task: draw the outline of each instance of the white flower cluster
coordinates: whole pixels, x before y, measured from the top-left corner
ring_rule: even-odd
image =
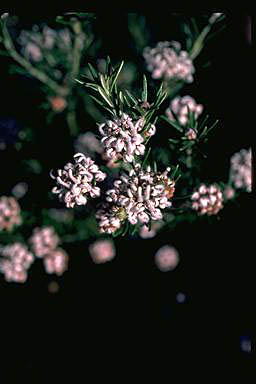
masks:
[[[32,253],[28,251],[28,248],[24,245],[18,242],[10,245],[4,246],[1,250],[1,254],[3,257],[0,263],[0,270],[4,275],[6,281],[11,282],[19,282],[24,283],[27,279],[27,271],[34,260],[34,257]]]
[[[32,249],[34,253],[37,257],[41,258],[46,255],[51,251],[55,249],[56,249],[57,245],[59,244],[60,240],[57,234],[52,227],[45,227],[43,228],[35,228],[32,235],[29,240]]]
[[[211,185],[208,187],[204,184],[202,184],[198,189],[198,190],[193,193],[191,197],[192,201],[192,209],[196,210],[197,211],[199,215],[205,215],[203,214],[212,215],[217,214],[223,207],[223,195],[220,189],[217,185]]]
[[[31,32],[26,30],[21,31],[18,41],[22,45],[23,55],[30,57],[33,61],[38,62],[42,61],[45,57],[45,51],[51,51],[56,48],[60,51],[67,52],[69,51],[72,44],[72,38],[69,29],[65,28],[60,30],[54,30],[46,25],[41,29],[38,25],[34,25]],[[55,64],[54,58],[49,56],[47,59],[50,64]],[[82,49],[84,42],[84,36],[85,35],[81,34],[81,39],[80,44]]]
[[[248,192],[251,192],[252,188],[252,154],[251,149],[247,150],[246,149],[242,149],[233,155],[230,160],[230,178],[234,186],[238,189],[244,189]]]
[[[167,272],[175,269],[177,266],[179,262],[179,254],[176,248],[172,246],[166,245],[165,245],[158,249],[158,250],[155,255],[155,263],[158,268],[161,272]]]
[[[168,177],[169,167],[163,172],[153,172],[149,165],[145,171],[142,169],[140,164],[135,164],[129,175],[122,175],[119,179],[114,181],[114,188],[106,191],[106,200],[109,205],[105,205],[98,213],[100,232],[112,233],[121,226],[122,222],[126,219],[133,225],[139,222],[143,224],[147,223],[151,220],[161,220],[163,217],[162,210],[171,206],[172,204],[170,200],[174,194],[175,186],[175,182]]]
[[[4,196],[0,197],[0,231],[3,230],[11,231],[15,225],[20,225],[22,221],[20,214],[20,207],[16,199],[12,197],[11,197]]]
[[[155,48],[146,47],[144,50],[143,55],[146,61],[147,68],[152,74],[152,78],[157,79],[164,78],[162,79],[168,80],[173,79],[178,80],[182,80],[189,83],[193,82],[193,74],[195,71],[192,60],[189,56],[188,52],[181,50],[181,45],[178,41],[166,42],[158,42]]]
[[[116,252],[115,250],[114,243],[110,240],[104,239],[100,239],[92,243],[89,247],[89,252],[94,263],[99,264],[101,264],[107,262],[111,260],[115,257]]]
[[[104,123],[99,125],[99,132],[103,137],[101,141],[105,148],[107,158],[115,158],[121,155],[124,162],[129,162],[131,163],[134,159],[134,155],[143,155],[145,150],[145,144],[144,146],[145,137],[153,136],[155,134],[156,128],[152,123],[144,134],[140,133],[144,127],[145,123],[143,118],[138,119],[135,123],[127,114],[123,113],[120,118],[117,118],[113,120],[109,120]]]
[[[57,185],[52,190],[52,192],[59,195],[59,199],[64,202],[68,208],[72,208],[76,205],[86,205],[88,196],[94,198],[100,196],[100,188],[96,186],[96,183],[102,181],[106,178],[106,174],[102,172],[92,159],[81,153],[77,153],[73,156],[75,163],[69,163],[65,165],[63,170],[59,169],[56,176],[51,175],[52,179],[56,179]]]
[[[194,113],[195,118],[197,119],[200,114],[201,114],[203,110],[203,106],[201,104],[197,104],[195,100],[195,99],[188,95],[182,97],[178,96],[173,99],[170,104],[170,105],[166,111],[167,116],[171,120],[175,120],[173,113],[177,116],[179,123],[183,126],[187,124],[189,116],[189,111]]]
[[[69,257],[67,253],[61,248],[57,248],[55,249],[50,251],[43,259],[45,269],[48,274],[53,274],[53,273],[59,276],[61,275],[67,270]]]

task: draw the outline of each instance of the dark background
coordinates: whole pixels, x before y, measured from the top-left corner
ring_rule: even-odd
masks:
[[[209,374],[215,373],[220,374],[221,369],[235,371],[239,369],[247,376],[250,372],[252,355],[242,352],[240,346],[241,337],[253,337],[255,319],[253,315],[252,272],[252,237],[254,233],[251,217],[254,206],[253,194],[243,193],[235,205],[229,203],[220,215],[220,219],[206,225],[204,221],[191,224],[180,224],[171,232],[146,241],[126,239],[116,239],[117,257],[105,265],[94,265],[87,253],[88,242],[72,244],[64,247],[71,256],[69,270],[60,278],[55,279],[43,272],[41,266],[34,264],[29,272],[29,280],[23,285],[6,283],[0,275],[1,312],[0,325],[3,360],[1,369],[7,376],[6,383],[25,378],[37,383],[50,381],[53,370],[59,379],[69,373],[83,372],[82,378],[87,378],[91,372],[96,378],[101,373],[107,377],[117,376],[122,381],[129,374],[135,379],[135,368],[143,372],[153,371],[170,374],[177,362],[184,368],[188,361],[195,360],[194,371],[200,374],[203,358],[209,368]],[[252,64],[252,52],[245,32],[248,19],[244,14],[228,14],[226,21],[227,27],[217,39],[211,42],[201,55],[210,56],[211,66],[197,72],[193,85],[188,88],[190,93],[203,104],[210,114],[221,120],[221,126],[212,134],[207,149],[208,156],[203,171],[213,180],[227,179],[230,155],[252,144],[251,136],[253,111],[251,98]],[[2,97],[0,107],[0,138],[11,141],[5,151],[0,151],[2,176],[0,190],[2,195],[9,194],[11,188],[20,178],[29,183],[30,191],[24,202],[26,210],[32,204],[39,209],[49,206],[46,187],[49,182],[48,172],[56,158],[66,159],[73,150],[62,121],[56,123],[54,127],[44,125],[43,112],[37,106],[42,100],[37,83],[22,76],[8,74],[9,59],[1,57],[0,64]],[[103,35],[102,55],[107,54],[116,59],[132,60],[134,52],[128,31],[126,13],[98,14],[97,29]],[[38,159],[44,165],[41,175],[22,174],[22,155],[13,146],[16,131],[29,122],[37,130],[35,143],[27,148],[27,157]],[[170,24],[168,11],[166,14],[147,14],[146,18],[152,34],[152,41],[171,40],[178,35],[177,24]],[[168,273],[162,273],[155,268],[153,256],[157,248],[169,242],[179,250],[181,260],[176,270]],[[60,288],[58,294],[48,293],[48,283],[53,280],[58,281]],[[30,16],[24,19],[24,24],[41,22],[40,18]],[[179,291],[187,296],[184,304],[177,303],[176,296]],[[119,366],[122,370],[122,375],[117,374]]]

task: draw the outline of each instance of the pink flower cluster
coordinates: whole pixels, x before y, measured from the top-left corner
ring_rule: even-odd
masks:
[[[168,80],[172,79],[177,80],[182,80],[189,83],[193,82],[193,74],[195,71],[192,60],[189,56],[188,52],[181,50],[181,45],[178,41],[166,42],[158,42],[155,48],[146,47],[144,50],[143,55],[146,61],[147,68],[152,74],[152,78],[157,79],[164,78],[162,79]]]
[[[9,197],[3,196],[1,197],[0,198],[0,231],[3,230],[11,231],[15,225],[20,225],[22,221],[20,214],[20,207],[16,199],[12,197]]]
[[[121,226],[122,222],[127,219],[133,225],[139,222],[143,224],[147,223],[151,220],[162,220],[162,210],[171,206],[172,204],[170,200],[174,194],[175,186],[175,182],[168,177],[169,167],[162,173],[152,171],[149,165],[146,170],[142,169],[140,164],[135,164],[129,173],[121,175],[119,179],[114,181],[114,187],[106,192],[106,199],[107,203],[97,213],[97,217],[99,221],[100,232],[112,233]]]
[[[117,118],[113,120],[109,120],[104,123],[99,125],[99,132],[103,137],[101,141],[105,148],[106,156],[110,159],[116,158],[116,157],[121,155],[122,161],[131,163],[134,159],[134,155],[143,155],[145,150],[145,144],[144,146],[145,137],[153,136],[155,134],[156,128],[152,123],[143,135],[141,131],[144,127],[145,123],[143,117],[134,122],[127,114],[123,113],[120,118]]]
[[[149,228],[145,225],[142,226],[139,232],[139,236],[144,239],[147,239],[152,238],[156,236],[157,232],[161,227],[163,224],[163,222],[159,221],[157,222],[153,222],[151,226],[151,227],[150,231]]]
[[[0,261],[0,270],[4,275],[6,281],[11,282],[17,282],[24,283],[27,279],[27,271],[34,260],[34,256],[28,249],[25,245],[18,242],[2,247],[1,254],[4,257]]]
[[[164,245],[159,249],[158,250],[155,255],[155,263],[159,270],[163,272],[167,272],[172,270],[176,268],[179,262],[179,254],[176,248],[173,247],[168,245]]]
[[[210,215],[214,215],[218,213],[223,207],[223,195],[220,189],[217,185],[211,185],[208,187],[204,184],[203,184],[192,194],[191,198],[192,202],[192,209],[193,209],[197,211],[199,215],[203,215],[205,214]]]
[[[174,112],[178,119],[179,123],[183,126],[187,124],[189,116],[189,111],[194,113],[195,118],[197,119],[200,114],[201,114],[203,110],[203,106],[201,104],[197,104],[195,100],[195,99],[188,95],[182,97],[178,96],[174,98],[171,102],[169,107],[166,111],[167,115],[170,120],[175,120],[174,117],[173,112]]]
[[[251,149],[247,150],[246,149],[242,149],[231,157],[230,164],[230,178],[235,188],[240,189],[244,189],[248,192],[251,192],[252,188],[252,154]]]
[[[64,250],[56,247],[60,244],[60,240],[58,236],[52,227],[45,227],[43,228],[34,228],[33,234],[29,240],[32,249],[36,257],[43,258],[43,260],[46,272],[50,274],[55,272],[58,276],[62,274],[66,271],[68,262],[68,256]]]
[[[102,172],[92,159],[81,153],[76,153],[74,156],[75,163],[69,163],[65,165],[63,170],[59,169],[57,172],[57,176],[53,176],[51,172],[51,178],[56,179],[57,185],[52,190],[52,192],[59,195],[59,199],[64,202],[68,208],[72,208],[76,205],[87,205],[87,197],[95,198],[100,196],[100,188],[95,185],[97,182],[101,182],[106,178],[106,174]]]
[[[92,243],[89,247],[89,252],[94,263],[98,264],[107,262],[111,260],[115,257],[115,248],[113,242],[110,240],[104,239],[100,239]]]

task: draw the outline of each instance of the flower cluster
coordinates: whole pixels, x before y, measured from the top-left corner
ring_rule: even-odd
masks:
[[[159,221],[157,222],[153,222],[150,229],[144,224],[141,228],[139,232],[139,236],[144,239],[147,239],[152,238],[156,236],[157,232],[161,227],[163,224],[163,222]]]
[[[115,248],[113,242],[109,240],[105,239],[100,239],[92,243],[89,247],[89,252],[94,263],[98,264],[107,262],[111,260],[115,257]]]
[[[96,183],[102,181],[106,178],[106,174],[102,172],[92,159],[81,153],[76,153],[74,156],[75,163],[68,163],[65,165],[63,170],[59,169],[56,176],[51,175],[52,179],[56,179],[57,185],[52,190],[52,192],[59,195],[59,199],[64,202],[68,208],[72,208],[76,205],[86,205],[88,196],[94,198],[100,196],[100,188],[96,186]]]
[[[69,29],[65,28],[57,31],[52,29],[45,24],[42,29],[38,26],[34,25],[31,32],[25,30],[21,31],[18,41],[22,47],[23,55],[28,57],[32,60],[36,62],[40,62],[44,59],[48,60],[51,65],[54,65],[55,63],[54,57],[46,51],[53,51],[54,48],[65,53],[69,51],[72,44],[72,38]],[[83,45],[84,36],[82,36],[80,44]]]
[[[48,274],[53,274],[53,273],[60,276],[61,275],[67,270],[69,257],[67,253],[61,248],[57,248],[55,249],[50,251],[43,259],[45,269]]]
[[[12,197],[1,196],[0,201],[0,231],[3,230],[11,231],[13,229],[14,225],[20,225],[22,221],[20,214],[20,207],[16,199]]]
[[[105,148],[107,158],[115,158],[121,155],[124,162],[129,162],[131,163],[134,159],[134,155],[143,155],[145,150],[145,144],[144,146],[145,137],[153,136],[155,134],[156,128],[152,123],[147,130],[143,133],[141,132],[144,127],[145,123],[144,119],[141,118],[134,122],[131,117],[124,113],[120,117],[113,120],[109,120],[104,123],[99,125],[99,132],[103,137],[101,141]]]
[[[110,204],[104,206],[104,211],[105,215],[101,216],[98,212],[100,232],[112,233],[121,226],[122,221],[126,219],[133,225],[139,222],[143,224],[147,223],[151,220],[161,220],[163,217],[162,210],[171,206],[172,204],[170,200],[174,194],[175,186],[175,182],[168,177],[169,167],[163,172],[153,172],[149,165],[146,170],[142,169],[141,165],[136,163],[127,176],[127,174],[120,175],[120,179],[114,181],[114,188],[106,191],[106,201]]]
[[[195,71],[192,61],[187,52],[181,49],[180,43],[175,41],[169,42],[158,42],[155,48],[146,47],[144,50],[143,55],[146,61],[147,68],[152,74],[152,78],[157,79],[162,78],[166,80],[174,79],[177,80],[181,80],[190,83],[193,81],[193,74]]]
[[[179,262],[179,254],[176,248],[173,247],[168,245],[165,245],[158,249],[158,250],[155,255],[155,263],[158,268],[161,272],[167,272],[172,270],[175,269]]]
[[[244,189],[248,192],[251,192],[252,188],[252,154],[251,149],[247,150],[243,149],[233,155],[230,160],[230,178],[235,188],[240,189]]]
[[[43,228],[35,228],[33,232],[33,234],[29,240],[32,249],[35,256],[41,258],[56,248],[60,241],[60,240],[58,236],[52,227],[45,227]]]
[[[179,122],[183,126],[187,124],[189,116],[189,111],[194,113],[194,117],[197,118],[201,114],[203,110],[203,106],[201,104],[197,104],[195,100],[191,96],[187,95],[182,97],[178,96],[173,99],[170,104],[170,105],[166,111],[167,116],[171,120],[175,120],[174,117],[173,113],[176,115]]]
[[[19,282],[24,283],[27,279],[27,271],[34,260],[34,257],[32,253],[28,251],[28,248],[23,244],[16,242],[16,243],[9,245],[4,246],[1,250],[1,253],[3,257],[0,262],[0,270],[4,275],[6,281],[11,282]]]
[[[223,207],[223,194],[220,189],[217,185],[211,185],[208,187],[204,184],[202,184],[198,189],[198,190],[193,193],[191,197],[192,201],[192,209],[196,210],[197,211],[199,215],[205,215],[203,214],[212,215],[217,214]]]

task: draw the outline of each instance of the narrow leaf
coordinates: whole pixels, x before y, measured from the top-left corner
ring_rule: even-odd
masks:
[[[180,132],[183,132],[183,128],[180,127],[176,122],[171,120],[166,117],[167,116],[162,115],[161,118],[167,122]]]
[[[111,85],[110,90],[111,92],[116,82],[120,72],[121,71],[124,64],[124,61],[122,61],[117,70],[116,73],[115,73],[111,76],[113,76],[112,84]]]
[[[142,97],[141,97],[143,102],[147,101],[147,80],[145,74],[143,76],[143,86]]]
[[[99,77],[97,72],[95,68],[89,63],[88,62],[88,66],[92,76],[94,80],[98,80]]]

